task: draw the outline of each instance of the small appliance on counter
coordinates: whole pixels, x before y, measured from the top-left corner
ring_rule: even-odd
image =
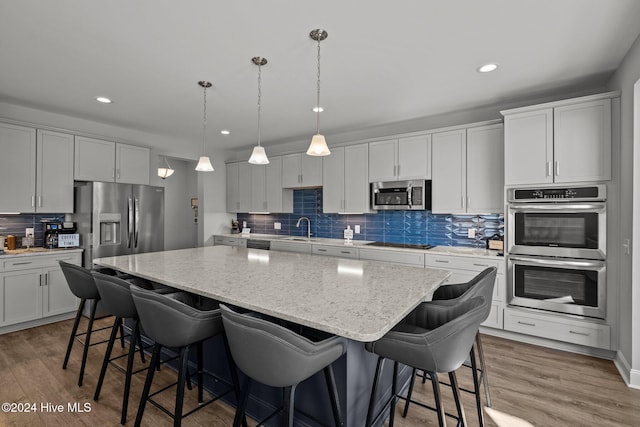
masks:
[[[236,234],[240,233],[239,223],[238,220],[231,220],[231,232],[232,234]]]
[[[76,225],[72,222],[47,222],[45,225],[45,230],[44,234],[43,247],[50,249],[72,247],[79,247],[79,236],[76,232]]]

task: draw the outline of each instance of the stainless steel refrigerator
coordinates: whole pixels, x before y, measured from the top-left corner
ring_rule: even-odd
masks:
[[[76,181],[75,186],[75,212],[73,217],[80,235],[80,245],[84,250],[84,258],[83,265],[87,268],[91,268],[93,258],[159,251],[164,250],[164,187],[100,182],[84,182]]]

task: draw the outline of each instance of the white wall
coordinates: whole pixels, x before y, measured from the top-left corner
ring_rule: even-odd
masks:
[[[226,172],[224,154],[224,150],[208,150],[214,170],[213,172],[197,172],[197,178],[198,182],[199,212],[200,218],[198,244],[200,246],[207,246],[213,244],[212,234],[230,233],[231,221],[235,216],[226,212]]]
[[[619,312],[620,320],[618,366],[624,370],[631,385],[640,386],[640,253],[633,250],[633,243],[640,242],[640,150],[634,150],[633,123],[634,85],[640,77],[640,37],[634,43],[609,83],[609,90],[621,90],[621,131],[620,166],[620,212],[611,212],[619,217],[621,245],[628,238],[632,243],[631,255],[627,255],[621,250],[619,270]]]

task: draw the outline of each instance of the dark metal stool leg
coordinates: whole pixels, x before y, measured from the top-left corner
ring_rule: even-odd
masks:
[[[153,349],[152,358],[148,369],[146,378],[141,397],[140,403],[138,409],[134,426],[136,427],[140,427],[142,418],[144,413],[145,406],[148,399],[151,386],[155,372],[155,368],[159,363],[162,345],[156,343]]]
[[[458,415],[458,426],[463,426],[463,427],[468,425],[466,419],[465,413],[460,398],[460,391],[455,373],[456,372],[449,372],[449,376],[454,397],[454,399]]]
[[[81,301],[77,311],[67,348],[63,364],[63,369],[66,369],[75,338],[76,336],[79,323],[85,305],[86,299],[81,299]]]
[[[402,416],[404,419],[407,415],[414,385],[415,382],[416,372],[417,371],[414,367],[412,370],[411,378],[408,390],[404,408],[403,411]]]
[[[484,426],[482,403],[480,395],[480,391],[478,375],[478,368],[474,348],[472,347],[470,354],[471,365],[472,371],[472,375],[474,386],[474,391],[477,411],[478,413],[479,426],[482,427]]]
[[[487,407],[492,407],[490,392],[489,388],[489,384],[483,350],[480,334],[479,331],[476,335],[476,343],[478,354],[480,361],[480,367],[482,374],[482,381],[484,386],[486,402]]]
[[[128,402],[130,391],[131,380],[133,368],[133,364],[135,356],[137,337],[141,336],[140,335],[139,328],[139,321],[134,319],[134,324],[131,337],[129,350],[128,352],[127,365],[125,373],[125,382],[123,399],[121,415],[121,423],[123,426],[126,422],[126,418],[128,409]]]
[[[78,383],[78,386],[82,386],[84,373],[88,352],[90,345],[90,340],[92,331],[93,323],[97,306],[97,300],[91,300],[91,307],[90,314],[87,331],[85,338],[85,342],[82,359],[81,366]]]
[[[197,369],[198,391],[198,403],[203,403],[203,383],[204,379],[203,370],[203,343],[199,341],[196,345],[197,355]]]
[[[253,383],[252,378],[247,377],[247,381],[244,389],[239,400],[233,423],[233,427],[238,427],[241,425],[241,421],[246,423],[245,411],[246,405],[249,398],[251,387]]]
[[[294,417],[295,395],[297,384],[289,387],[284,387],[283,392],[283,426],[294,427]]]
[[[336,426],[343,426],[344,424],[340,408],[340,403],[338,398],[338,394],[333,370],[332,365],[330,365],[324,368],[324,373],[326,381],[330,399],[334,418],[334,422]]]
[[[138,343],[140,356],[142,363],[146,363],[145,359],[144,348],[144,343],[141,336],[139,325],[139,320],[135,319],[137,331],[136,335],[136,339],[137,343]]]
[[[429,375],[431,379],[433,390],[434,397],[436,405],[436,411],[438,416],[439,426],[446,426],[445,413],[444,409],[442,405],[441,396],[438,377],[436,372],[430,372]]]
[[[187,366],[188,364],[188,359],[189,347],[185,347],[181,349],[180,361],[180,365],[178,375],[178,381],[177,386],[175,407],[174,416],[174,427],[180,427],[182,418],[183,408],[184,394],[185,382],[185,378],[188,374]]]
[[[241,398],[240,382],[238,376],[238,371],[229,348],[228,340],[226,334],[223,334],[223,342],[230,372],[231,377],[234,390],[234,394],[239,406]],[[242,425],[243,427],[247,427],[246,417],[243,414]]]
[[[114,343],[118,330],[117,326],[121,320],[120,318],[116,318],[111,332],[107,347],[103,361],[98,381],[94,395],[94,401],[98,401],[100,394],[103,382],[109,362],[111,355]]]
[[[375,405],[375,401],[378,384],[380,380],[382,373],[383,364],[384,358],[382,357],[378,357],[377,365],[373,383],[369,406],[367,414],[366,422],[365,426],[370,427],[372,422],[373,414]]]
[[[394,361],[392,382],[391,401],[390,406],[389,427],[393,427],[394,425],[395,414],[395,410],[397,399],[397,383],[398,367],[399,363],[396,361]]]
[[[119,326],[120,334],[120,338],[121,348],[125,349],[124,338],[124,319],[121,319]]]

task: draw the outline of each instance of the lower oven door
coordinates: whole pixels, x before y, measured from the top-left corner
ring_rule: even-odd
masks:
[[[604,319],[606,315],[606,266],[605,261],[581,259],[510,255],[508,264],[509,284],[508,288],[509,304],[519,306],[527,307]]]

